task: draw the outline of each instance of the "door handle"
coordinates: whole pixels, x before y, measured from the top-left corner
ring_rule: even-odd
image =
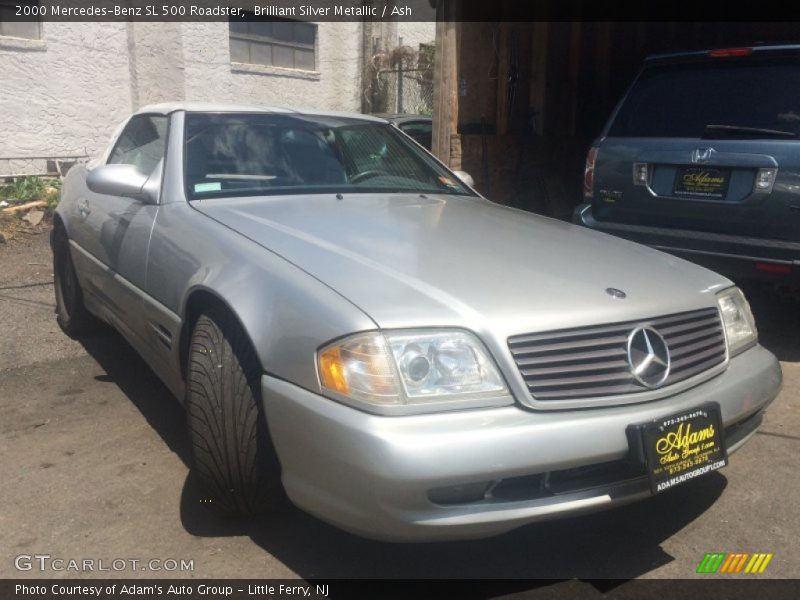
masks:
[[[78,210],[82,217],[86,217],[90,214],[91,210],[89,206],[88,200],[82,198],[78,203]]]

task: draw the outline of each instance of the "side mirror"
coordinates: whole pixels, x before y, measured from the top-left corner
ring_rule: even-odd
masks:
[[[148,185],[150,177],[139,172],[133,165],[119,164],[108,164],[94,168],[88,173],[86,181],[87,187],[92,191],[99,194],[134,198],[149,203],[156,203],[158,189]]]
[[[474,181],[470,174],[464,171],[457,170],[453,172],[459,180],[468,186],[474,187]]]

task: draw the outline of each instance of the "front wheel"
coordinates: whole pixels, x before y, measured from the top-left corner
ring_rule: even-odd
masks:
[[[277,507],[283,499],[279,463],[270,439],[261,404],[260,378],[261,372],[260,364],[241,325],[225,310],[212,310],[201,315],[197,321],[191,339],[188,359],[186,405],[195,471],[204,488],[211,494],[211,505],[223,514],[249,516]]]

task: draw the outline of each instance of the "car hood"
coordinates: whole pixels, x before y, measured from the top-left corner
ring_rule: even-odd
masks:
[[[417,194],[352,194],[339,199],[332,194],[323,195],[217,199],[191,202],[193,207],[281,256],[337,291],[367,313],[380,328],[439,326],[457,326],[494,334],[499,338],[520,333],[652,317],[715,305],[714,292],[732,284],[725,278],[670,255],[588,229],[492,203],[482,198],[459,196],[421,196]],[[626,293],[625,299],[613,298],[605,289],[618,288]]]

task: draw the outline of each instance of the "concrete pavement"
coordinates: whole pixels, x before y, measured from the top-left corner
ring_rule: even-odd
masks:
[[[529,526],[503,536],[483,541],[420,545],[393,545],[363,540],[341,532],[291,507],[276,515],[249,523],[218,520],[204,505],[188,468],[189,450],[182,408],[120,336],[107,330],[81,343],[70,340],[59,331],[53,315],[52,273],[46,233],[0,246],[0,480],[3,484],[0,527],[0,577],[76,577],[93,573],[17,571],[15,556],[41,553],[67,559],[192,560],[192,570],[96,572],[95,576],[303,578],[424,577],[461,578],[690,578],[706,552],[771,552],[775,555],[764,577],[794,577],[800,570],[796,541],[800,535],[798,457],[800,446],[800,302],[754,290],[750,292],[764,345],[780,357],[786,382],[759,432],[725,469],[646,501],[600,514]]]

